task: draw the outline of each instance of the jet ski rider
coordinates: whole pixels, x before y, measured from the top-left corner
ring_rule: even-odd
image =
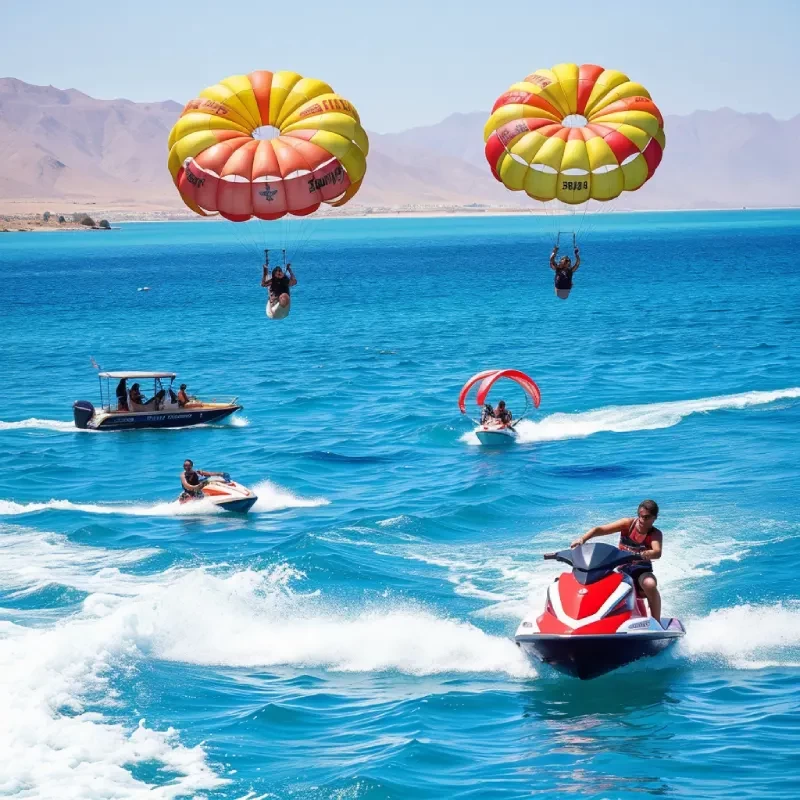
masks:
[[[201,480],[201,476],[205,478],[215,476],[224,477],[225,473],[221,472],[213,472],[194,469],[192,460],[186,459],[183,465],[184,470],[180,477],[182,486],[184,490],[179,499],[199,498],[203,496],[202,488],[207,481]]]
[[[662,554],[662,531],[654,527],[659,511],[658,505],[653,499],[641,501],[635,518],[623,518],[613,522],[593,528],[571,544],[572,548],[582,545],[592,538],[616,533],[620,533],[618,548],[635,552],[639,554],[641,561],[623,566],[621,570],[630,576],[647,599],[651,616],[661,624],[661,597],[657,587],[657,582],[652,570],[652,561],[660,558]]]

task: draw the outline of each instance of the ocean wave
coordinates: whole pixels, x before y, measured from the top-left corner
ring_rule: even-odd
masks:
[[[208,762],[203,745],[188,747],[175,729],[155,730],[141,720],[135,725],[112,722],[105,712],[121,713],[113,682],[141,661],[150,658],[201,665],[316,668],[347,672],[400,672],[412,675],[499,673],[522,679],[537,674],[509,639],[488,634],[472,624],[405,603],[347,609],[302,584],[304,575],[286,563],[260,570],[199,567],[174,568],[154,575],[128,574],[120,568],[152,551],[111,551],[73,544],[61,534],[46,536],[9,525],[3,533],[2,580],[23,589],[41,585],[44,580],[63,582],[90,591],[77,613],[31,626],[0,620],[0,739],[5,757],[0,765],[0,785],[12,793],[24,790],[37,796],[60,796],[60,788],[67,785],[72,796],[90,798],[150,796],[168,799],[218,789],[225,781]],[[135,767],[144,764],[156,766],[143,776]]]
[[[715,610],[701,617],[684,620],[687,634],[681,644],[680,653],[692,659],[707,658],[722,660],[735,668],[744,669],[759,669],[768,666],[797,666],[800,661],[800,600],[788,600],[774,605],[759,605],[743,604]]]
[[[413,675],[449,673],[502,673],[516,677],[529,677],[535,673],[510,639],[489,635],[471,623],[441,616],[424,608],[398,602],[379,607],[343,609],[319,596],[298,596],[286,590],[286,581],[276,582],[274,571],[262,572],[249,570],[222,577],[198,570],[168,587],[157,599],[151,597],[138,611],[151,634],[150,645],[157,658],[201,664],[248,667],[291,666],[302,668],[314,667],[347,672],[373,672],[396,671]]]

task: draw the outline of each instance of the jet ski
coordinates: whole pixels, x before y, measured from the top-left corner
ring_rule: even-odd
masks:
[[[203,496],[193,496],[183,492],[178,499],[181,504],[202,501],[209,502],[213,505],[227,511],[244,514],[248,512],[258,499],[256,495],[248,488],[232,480],[226,472],[223,476],[212,476],[204,479],[200,486]]]
[[[632,579],[618,568],[639,559],[639,554],[602,543],[588,543],[575,548],[544,555],[545,559],[557,560],[572,566],[572,571],[563,573],[548,587],[544,612],[537,617],[529,616],[522,621],[515,635],[517,645],[530,656],[562,672],[581,679],[595,678],[640,658],[657,654],[685,635],[685,629],[678,619],[662,618],[660,623],[648,615],[644,599],[638,596]]]

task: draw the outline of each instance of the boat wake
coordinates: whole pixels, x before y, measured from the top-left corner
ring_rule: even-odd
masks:
[[[11,500],[0,500],[0,516],[16,516],[50,510],[75,512],[104,515],[115,515],[145,517],[189,517],[213,515],[227,515],[227,512],[204,500],[182,504],[176,500],[151,504],[127,503],[75,503],[68,500],[52,499],[46,502],[17,503]],[[259,499],[249,513],[265,513],[294,508],[307,508],[327,505],[330,501],[324,498],[306,498],[297,496],[289,490],[266,480],[254,485],[253,490]]]
[[[88,428],[77,428],[73,421],[56,420],[35,418],[29,418],[21,421],[0,421],[0,431],[25,430],[43,430],[64,433],[98,433],[98,431]],[[249,427],[250,423],[249,418],[242,416],[233,415],[222,421],[211,423],[202,423],[189,427],[193,428],[228,427],[240,428]],[[185,428],[163,428],[162,431],[181,431]],[[102,431],[106,433],[128,433],[128,431]]]
[[[691,400],[627,406],[612,406],[573,414],[563,413],[552,414],[538,421],[522,420],[517,424],[518,442],[524,444],[582,438],[605,432],[624,433],[673,427],[690,415],[729,409],[743,409],[748,407],[769,404],[780,400],[800,398],[800,386],[772,391],[756,391]],[[460,441],[472,445],[480,444],[473,431],[460,436]]]
[[[0,431],[13,430],[47,430],[61,432],[94,432],[87,429],[77,429],[72,421],[53,420],[34,418],[29,418],[21,421],[4,421],[0,420]]]
[[[54,621],[48,608],[41,613],[5,611],[0,622],[0,731],[5,753],[1,771],[5,786],[24,787],[32,797],[61,797],[67,784],[70,796],[87,798],[203,795],[226,782],[206,758],[203,745],[188,747],[179,731],[119,722],[120,716],[140,720],[136,708],[125,708],[114,685],[139,664],[152,659],[202,665],[316,668],[348,672],[400,672],[412,675],[492,673],[522,678],[536,674],[509,638],[489,635],[473,624],[443,616],[431,610],[395,601],[382,607],[360,604],[348,610],[306,584],[302,573],[283,563],[259,569],[177,567],[153,574],[131,569],[150,555],[152,550],[126,551],[76,545],[66,537],[5,524],[0,537],[0,583],[20,596],[56,585],[87,593],[77,610]]]

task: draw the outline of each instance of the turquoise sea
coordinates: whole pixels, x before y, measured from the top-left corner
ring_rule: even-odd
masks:
[[[800,210],[605,215],[581,241],[584,262],[567,303],[554,298],[548,260],[552,219],[513,217],[320,221],[295,261],[299,282],[287,321],[266,320],[258,254],[229,223],[127,224],[112,232],[5,234],[0,239],[0,376],[0,795],[27,798],[364,798],[792,798],[800,796],[800,368]],[[645,496],[660,502],[666,552],[656,568],[667,614],[681,617],[689,633],[673,651],[585,684],[528,663],[512,641],[517,624],[559,570],[540,557],[595,524],[632,514]],[[225,424],[181,430],[104,433],[76,431],[70,418],[74,399],[99,400],[91,356],[105,369],[173,370],[203,399],[239,396],[245,411]],[[511,449],[477,447],[455,401],[469,375],[490,367],[522,368],[540,384],[543,403]],[[185,457],[255,488],[261,499],[247,518],[175,504]],[[513,389],[492,396],[520,408]]]

